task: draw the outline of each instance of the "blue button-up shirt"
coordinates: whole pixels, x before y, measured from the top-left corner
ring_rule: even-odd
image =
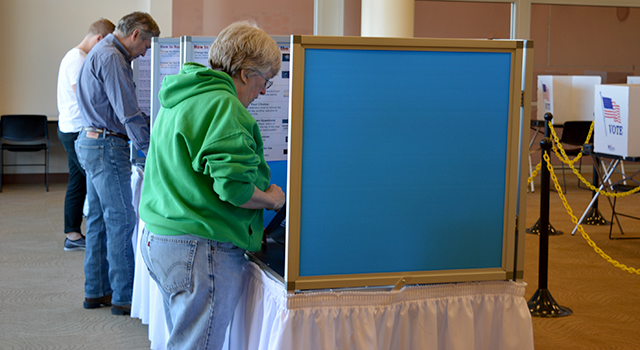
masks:
[[[139,109],[136,95],[130,56],[126,49],[113,34],[110,34],[94,46],[87,56],[78,77],[77,90],[78,103],[82,116],[82,126],[100,128],[127,135],[135,147],[146,154],[149,146],[150,118]]]

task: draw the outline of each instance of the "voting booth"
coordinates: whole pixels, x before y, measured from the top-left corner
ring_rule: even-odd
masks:
[[[594,126],[594,152],[627,157],[640,157],[640,140],[637,136],[640,132],[640,85],[621,84],[596,85],[594,95],[595,99],[594,106],[595,115]]]
[[[627,76],[627,84],[640,84],[640,76]]]
[[[517,201],[524,188],[519,182],[520,152],[523,140],[520,129],[530,121],[521,117],[521,93],[524,46],[522,41],[415,39],[293,36],[291,52],[291,95],[286,222],[286,243],[280,259],[272,254],[277,246],[251,256],[283,283],[288,291],[383,286],[399,288],[407,284],[500,280],[513,279],[523,271],[518,271],[517,242]],[[479,142],[477,135],[492,135],[489,140]],[[469,172],[473,173],[474,181],[463,180]]]
[[[545,113],[550,113],[554,116],[553,121],[554,125],[562,124],[566,121],[578,121],[582,120],[589,121],[593,120],[594,92],[595,85],[601,84],[601,76],[562,76],[542,75],[538,76],[537,87],[537,120],[544,120]]]
[[[286,228],[282,242],[269,239],[265,250],[251,255],[243,271],[244,290],[227,333],[225,349],[283,350],[288,349],[341,348],[348,349],[437,348],[447,344],[459,348],[503,348],[534,349],[531,317],[523,295],[525,213],[523,207],[526,180],[522,150],[527,148],[530,104],[530,79],[533,62],[532,42],[498,40],[409,39],[297,36],[275,38],[283,54],[282,69],[267,94],[259,97],[249,109],[260,125],[273,182],[284,188],[287,196],[286,211],[265,213],[265,226],[275,223]],[[152,349],[165,349],[167,334],[162,298],[137,251],[131,316],[148,323]],[[159,38],[152,50],[151,81],[161,81],[159,69],[172,67],[176,46],[161,50],[161,44],[176,45]],[[202,59],[210,38],[180,37],[180,61]],[[480,140],[478,135],[492,135],[488,140]]]

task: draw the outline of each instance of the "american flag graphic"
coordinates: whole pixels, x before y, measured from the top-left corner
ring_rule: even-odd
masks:
[[[550,101],[549,94],[549,92],[546,85],[544,84],[542,84],[543,96],[543,100],[546,101]]]
[[[603,104],[604,117],[613,119],[613,121],[617,123],[621,123],[621,118],[620,109],[619,105],[614,102],[611,98],[603,97],[602,96]]]

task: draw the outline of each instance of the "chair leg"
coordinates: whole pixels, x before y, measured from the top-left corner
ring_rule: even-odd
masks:
[[[0,149],[0,192],[2,192],[2,188],[3,172],[3,150]]]
[[[580,158],[579,163],[579,173],[582,174],[582,158]],[[584,188],[582,187],[581,186],[581,182],[579,178],[578,181],[578,188]]]
[[[614,197],[613,200],[612,211],[611,226],[610,224],[609,238],[610,240],[613,239],[612,236],[612,229],[614,225],[614,219],[616,220],[617,224],[620,229],[622,234],[624,234],[622,230],[622,228],[618,218],[616,214],[615,208],[616,206],[617,197]]]
[[[560,165],[562,166],[563,180],[564,188],[562,190],[564,195],[567,191],[566,181],[565,170],[565,166],[564,162]]]
[[[620,216],[636,219],[640,219],[640,218],[616,212],[616,207],[617,197],[614,197],[613,201],[612,210],[612,216],[610,228],[609,237],[610,240],[629,239],[640,239],[640,237],[626,237],[619,219]],[[612,238],[612,231],[614,224],[614,219],[620,231],[621,237]]]
[[[48,147],[45,151],[45,182],[46,190],[48,193],[49,189],[49,150]]]

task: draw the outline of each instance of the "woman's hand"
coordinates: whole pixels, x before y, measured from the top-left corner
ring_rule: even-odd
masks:
[[[284,205],[285,201],[285,196],[283,190],[278,186],[272,183],[266,191],[262,191],[255,186],[253,195],[249,201],[239,207],[249,209],[262,209],[273,210],[278,211]]]
[[[279,211],[283,206],[285,202],[285,195],[282,189],[278,186],[274,184],[271,184],[265,193],[269,194],[273,198],[274,202],[274,204],[272,208],[267,208],[265,209]]]

